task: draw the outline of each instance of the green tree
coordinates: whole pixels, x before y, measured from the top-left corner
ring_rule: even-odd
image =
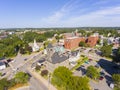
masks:
[[[73,76],[68,83],[66,87],[66,90],[90,90],[89,83],[89,79],[87,77],[83,77]]]
[[[9,84],[9,83],[6,78],[4,78],[0,80],[0,90],[4,90],[8,88]]]
[[[72,72],[67,68],[63,66],[61,67],[59,67],[54,70],[52,79],[52,83],[58,86],[59,87],[65,87],[69,81],[72,76]]]
[[[61,67],[59,67],[54,70],[52,77],[52,83],[54,84],[62,90],[90,90],[89,85],[89,79],[86,77],[81,77],[73,76],[71,71],[67,68],[63,66]]]
[[[114,74],[113,73],[112,78],[115,84],[115,90],[120,90],[120,74]]]
[[[102,56],[109,57],[111,56],[112,50],[112,46],[111,45],[107,45],[102,47],[100,48],[102,49],[100,49],[102,53]]]
[[[96,80],[100,75],[96,67],[92,66],[90,66],[87,68],[87,72],[86,75],[91,78]]]
[[[29,79],[29,75],[23,72],[17,72],[19,73],[15,74],[15,82],[18,83],[27,83],[27,82]]]
[[[86,43],[82,41],[79,43],[80,48],[81,47],[85,47],[86,45]]]
[[[120,63],[120,46],[114,55],[113,58],[113,62],[118,63]]]

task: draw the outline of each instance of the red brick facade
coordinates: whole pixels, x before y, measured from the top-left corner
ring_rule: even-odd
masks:
[[[84,41],[85,43],[85,38],[81,37],[71,37],[66,39],[65,39],[64,43],[64,47],[67,49],[73,49],[78,47],[80,42],[80,41]]]
[[[87,44],[91,47],[95,46],[96,45],[99,38],[97,37],[88,37],[87,42]]]
[[[78,47],[80,42],[82,41],[87,43],[90,47],[92,47],[96,45],[99,38],[97,37],[89,37],[86,39],[82,37],[68,37],[70,38],[66,38],[64,42],[64,46],[66,49],[70,49],[70,50]]]

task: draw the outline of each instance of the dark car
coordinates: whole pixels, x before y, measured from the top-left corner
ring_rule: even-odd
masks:
[[[102,76],[100,76],[99,80],[103,80],[105,78]]]
[[[105,76],[105,74],[102,70],[100,73],[101,76]]]
[[[89,62],[93,61],[91,60],[93,59],[89,59]]]
[[[25,58],[24,61],[27,61],[29,59]]]

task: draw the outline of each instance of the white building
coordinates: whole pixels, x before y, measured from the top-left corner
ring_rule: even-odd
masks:
[[[6,68],[6,66],[4,62],[0,62],[0,70],[2,70]]]
[[[40,47],[38,46],[35,39],[34,38],[34,43],[32,48],[33,52],[39,51]]]

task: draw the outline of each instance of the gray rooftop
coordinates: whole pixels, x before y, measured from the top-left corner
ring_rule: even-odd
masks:
[[[58,55],[60,54],[56,52],[51,56],[51,61],[52,59],[51,63],[56,64],[56,63],[60,63],[68,59],[68,56],[62,54]]]

